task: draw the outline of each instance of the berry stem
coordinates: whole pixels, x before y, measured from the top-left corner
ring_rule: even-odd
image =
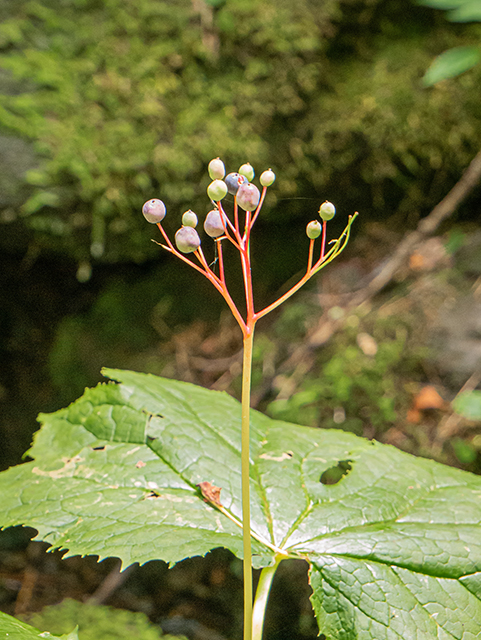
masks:
[[[321,245],[321,251],[320,256],[321,262],[324,257],[325,251],[326,239],[327,221],[323,220],[322,236]]]
[[[221,219],[224,227],[225,235],[237,249],[240,249],[239,244],[240,240],[240,236],[235,226],[234,226],[225,212],[220,201],[216,203],[217,207],[221,214]],[[228,231],[227,226],[229,226],[235,236],[236,240],[230,235]]]
[[[236,237],[239,241],[240,239],[240,232],[239,223],[238,210],[237,199],[234,195],[234,224],[236,232]]]
[[[310,239],[309,250],[308,259],[308,263],[307,272],[305,273],[309,273],[312,268],[313,257],[314,245],[315,241],[314,239]]]
[[[226,288],[223,257],[222,246],[222,244],[221,239],[217,238],[216,240],[217,252],[219,268],[219,276],[224,288]]]
[[[212,282],[218,284],[222,288],[218,289],[222,292],[225,287],[222,282],[220,278],[214,273],[208,264],[206,260],[201,247],[199,247],[194,254],[197,258],[201,264],[204,269],[206,277]]]
[[[246,302],[246,321],[247,327],[252,327],[252,332],[254,326],[253,319],[255,318],[253,294],[252,279],[249,249],[249,237],[241,244],[240,253],[243,276]]]
[[[350,217],[347,225],[340,237],[335,241],[332,247],[326,254],[321,256],[315,264],[309,268],[309,260],[308,263],[308,268],[304,276],[293,287],[277,300],[260,311],[254,314],[254,322],[266,315],[292,296],[296,292],[316,273],[330,262],[342,252],[348,241],[350,233],[350,228],[354,219],[359,215],[357,213]]]
[[[267,189],[268,188],[264,186],[261,195],[260,200],[251,222],[250,225],[249,232],[251,231],[250,230],[253,226],[259,214],[263,204],[265,197]]]

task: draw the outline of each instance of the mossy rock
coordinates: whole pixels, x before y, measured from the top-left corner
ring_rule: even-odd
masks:
[[[59,604],[46,607],[40,612],[25,617],[29,624],[43,631],[48,631],[55,635],[59,635],[70,632],[75,626],[79,626],[79,640],[160,640],[174,640],[174,636],[163,635],[161,629],[150,622],[145,614],[123,610],[101,605],[87,604],[71,599],[67,599]]]

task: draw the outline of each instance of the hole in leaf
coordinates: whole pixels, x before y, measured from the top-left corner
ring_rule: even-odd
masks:
[[[92,450],[97,451],[101,451],[105,450],[105,445],[101,445],[101,446],[92,447]]]
[[[320,478],[320,482],[325,485],[332,485],[336,484],[346,475],[347,475],[352,468],[351,460],[342,460],[337,463],[337,465],[331,467],[325,470],[322,474]]]
[[[325,634],[321,634],[318,636],[319,640],[327,640],[327,636],[323,635]]]

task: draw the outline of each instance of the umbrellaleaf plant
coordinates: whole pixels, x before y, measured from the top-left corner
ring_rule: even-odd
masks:
[[[142,207],[145,218],[159,227],[163,247],[206,277],[223,296],[242,330],[244,345],[242,404],[224,393],[214,392],[186,383],[128,371],[104,370],[110,382],[85,391],[84,395],[65,409],[40,417],[42,425],[28,454],[34,460],[0,473],[0,521],[5,527],[23,523],[37,529],[39,538],[73,555],[118,556],[124,565],[162,559],[172,564],[194,555],[203,555],[217,547],[226,547],[244,561],[244,639],[260,640],[270,587],[279,563],[288,558],[308,561],[313,606],[323,640],[389,640],[476,639],[481,633],[481,479],[472,474],[414,457],[387,446],[336,430],[314,429],[274,420],[250,409],[250,378],[254,332],[257,321],[281,304],[340,253],[346,244],[355,214],[337,239],[327,242],[327,223],[336,209],[327,201],[319,209],[320,219],[307,223],[307,265],[305,273],[289,291],[263,309],[256,310],[252,284],[250,238],[274,174],[270,169],[260,174],[261,191],[254,183],[254,170],[248,163],[226,177],[223,162],[217,158],[208,165],[212,181],[207,190],[212,205],[202,225],[218,256],[215,265],[205,256],[195,212],[186,211],[172,243],[162,224],[167,209],[161,200],[153,198]],[[230,243],[238,251],[244,284],[245,306],[241,311],[229,293],[224,262],[224,243]],[[252,594],[252,567],[261,569],[256,595]],[[229,192],[233,197],[232,212],[223,202]]]

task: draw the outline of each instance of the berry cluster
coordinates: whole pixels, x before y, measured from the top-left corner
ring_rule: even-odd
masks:
[[[257,320],[278,306],[342,251],[347,242],[351,225],[357,214],[350,216],[346,228],[338,239],[331,241],[331,247],[326,253],[326,236],[327,222],[335,216],[335,206],[327,201],[320,206],[319,215],[322,223],[317,220],[310,221],[305,229],[309,240],[308,265],[305,275],[287,293],[263,310],[256,312],[254,307],[249,246],[250,235],[254,224],[261,210],[268,187],[274,183],[276,176],[271,169],[264,171],[258,178],[263,192],[252,182],[255,174],[253,167],[248,163],[243,164],[237,172],[226,174],[224,163],[219,157],[211,161],[208,166],[209,175],[212,181],[206,189],[213,206],[204,219],[204,231],[216,244],[219,267],[219,276],[211,269],[202,251],[200,236],[196,229],[198,222],[198,216],[191,210],[185,212],[182,217],[182,225],[175,234],[175,245],[171,242],[161,224],[166,214],[166,207],[160,199],[149,200],[143,206],[142,213],[148,222],[157,224],[167,244],[161,246],[187,263],[207,277],[223,296],[239,324],[245,336],[251,333]],[[244,279],[246,306],[246,314],[245,319],[237,308],[228,291],[225,279],[222,246],[223,239],[231,242],[239,251]],[[232,219],[225,212],[221,202],[229,193],[235,198]],[[314,262],[314,241],[321,235],[321,248],[319,258]],[[195,256],[197,263],[186,257],[190,252]],[[244,213],[244,217],[241,221],[240,208]]]

